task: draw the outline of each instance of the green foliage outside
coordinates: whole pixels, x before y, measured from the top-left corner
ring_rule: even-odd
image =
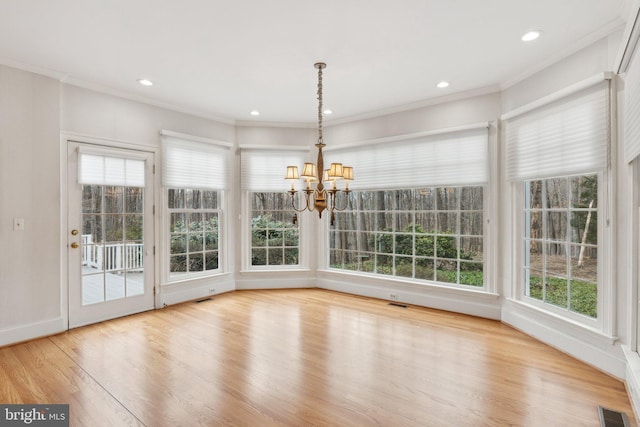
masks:
[[[406,257],[395,257],[395,276],[437,281],[449,283],[458,283],[473,286],[483,286],[483,266],[481,262],[463,262],[473,260],[477,254],[469,251],[459,251],[456,242],[456,235],[434,235],[435,231],[426,232],[420,225],[408,225],[401,233],[378,233],[369,239],[369,247],[376,247],[375,259],[367,259],[358,264],[332,265],[332,267],[355,271],[372,272],[388,275],[394,275],[394,255],[406,255]],[[462,260],[459,273],[457,260]],[[413,258],[418,257],[437,257],[435,258]]]
[[[298,245],[299,239],[298,228],[289,222],[273,220],[270,214],[261,215],[252,219],[252,265],[256,266],[265,265],[294,265],[298,264]]]
[[[170,272],[176,272],[197,271],[210,270],[218,268],[218,254],[217,252],[219,244],[218,221],[218,216],[213,214],[205,214],[204,218],[197,214],[190,214],[198,217],[196,220],[193,216],[190,220],[186,220],[188,214],[180,214],[186,219],[173,222],[171,230],[170,247]]]
[[[586,281],[572,280],[570,284],[571,293],[570,298],[570,306],[572,311],[595,318],[597,317],[597,285]],[[569,301],[567,295],[568,288],[566,279],[556,278],[546,278],[546,292],[544,296],[544,301],[567,309]],[[530,288],[529,296],[539,300],[543,300],[543,287],[541,277],[530,277]]]
[[[445,233],[435,236],[435,231],[426,232],[420,225],[410,225],[401,231],[408,234],[395,234],[395,252],[393,248],[394,234],[379,233],[375,235],[375,243],[372,237],[369,243],[371,247],[376,247],[378,253],[394,253],[400,255],[414,255],[413,235],[415,234],[415,256],[432,256],[436,255],[440,259],[452,259],[471,260],[476,253],[460,251],[460,255],[458,257],[458,249],[456,245],[456,237],[450,233]]]

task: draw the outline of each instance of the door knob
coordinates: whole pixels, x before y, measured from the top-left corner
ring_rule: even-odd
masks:
[[[77,242],[73,242],[72,244],[71,242],[71,248],[74,248],[75,249],[79,247],[79,244]]]
[[[71,232],[72,235],[75,236],[79,234],[79,231],[77,229],[73,229]]]

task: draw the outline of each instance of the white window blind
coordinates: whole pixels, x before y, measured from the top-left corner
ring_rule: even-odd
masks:
[[[290,189],[290,183],[284,179],[287,165],[298,166],[300,174],[301,173],[303,164],[306,160],[308,156],[308,151],[296,150],[242,149],[241,154],[241,190],[272,192],[287,191]]]
[[[476,129],[456,131],[424,136],[413,136],[388,142],[381,142],[336,149],[325,153],[325,169],[334,161],[354,168],[355,180],[349,183],[349,189],[364,190],[395,188],[409,188],[425,186],[479,184],[488,183],[488,128],[484,126]]]
[[[625,110],[624,115],[624,160],[628,163],[634,160],[640,153],[640,60],[637,50],[632,58],[624,78],[624,106]]]
[[[79,152],[78,181],[81,184],[96,185],[107,185],[120,186],[141,187],[145,187],[145,163],[143,160],[114,157],[104,155]]]
[[[506,120],[506,144],[507,164],[506,175],[508,180],[518,180],[553,177],[590,172],[606,169],[608,163],[609,131],[609,80],[601,81],[598,84],[571,94],[522,114]]]
[[[229,184],[228,175],[228,165],[230,161],[230,148],[226,145],[219,145],[212,143],[200,142],[163,134],[162,140],[163,146],[163,185],[172,188],[192,188],[222,190],[227,189]]]

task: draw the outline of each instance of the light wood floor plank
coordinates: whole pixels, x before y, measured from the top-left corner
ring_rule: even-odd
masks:
[[[240,291],[221,295],[203,303],[189,303],[76,329],[53,337],[0,349],[0,402],[70,403],[73,425],[112,425],[183,426],[301,426],[305,425],[332,426],[599,426],[597,405],[625,412],[636,426],[624,383],[496,321],[417,307],[396,308],[383,301],[315,289]],[[96,413],[101,415],[102,423],[93,423]]]

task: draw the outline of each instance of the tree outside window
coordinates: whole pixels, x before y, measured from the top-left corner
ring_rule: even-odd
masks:
[[[219,192],[214,190],[186,189],[168,189],[168,207],[170,219],[169,231],[170,237],[169,272],[171,279],[176,279],[211,273],[219,270],[219,242],[220,238],[219,225],[220,219]]]
[[[299,232],[298,225],[293,223],[293,211],[290,206],[289,194],[280,192],[250,192],[251,212],[251,266],[290,266],[299,264]]]
[[[336,213],[335,227],[330,231],[330,264],[331,268],[402,277],[460,285],[480,287],[484,285],[483,186],[463,187],[452,186],[380,191],[355,191],[350,194],[352,210]]]
[[[596,174],[525,181],[524,185],[526,201],[524,212],[525,222],[524,232],[525,260],[524,264],[525,280],[525,295],[552,305],[597,319],[598,265],[598,178]]]

